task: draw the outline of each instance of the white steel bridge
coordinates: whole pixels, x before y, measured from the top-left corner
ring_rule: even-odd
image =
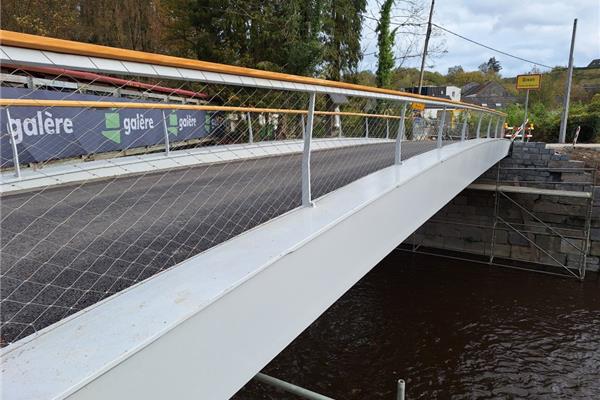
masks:
[[[202,104],[137,101],[128,102],[108,96],[98,99],[80,98],[73,91],[50,95],[34,86],[20,97],[2,98],[2,134],[10,150],[3,159],[2,190],[2,397],[8,399],[200,398],[222,400],[233,395],[311,323],[392,250],[474,180],[509,153],[510,141],[500,138],[503,114],[468,104],[374,88],[266,72],[1,31],[0,54],[2,63],[67,68],[116,75],[167,87],[189,87],[207,93],[210,100]],[[89,148],[96,131],[89,121],[98,109],[105,115],[98,122],[101,140],[90,153],[98,155],[138,135],[128,148],[140,147],[143,135],[159,134],[162,151],[147,145],[148,153],[122,157],[98,157],[94,162],[56,156],[67,146]],[[176,147],[177,132],[169,129],[180,112],[201,112],[211,123],[202,146]],[[55,130],[56,124],[34,119],[38,112],[63,116],[62,126],[73,128],[63,147],[52,147],[57,135],[29,135],[35,122]],[[150,123],[125,139],[122,124],[130,112]],[[438,111],[436,121],[426,121],[410,106],[415,102]],[[18,157],[39,157],[35,162],[22,163]]]

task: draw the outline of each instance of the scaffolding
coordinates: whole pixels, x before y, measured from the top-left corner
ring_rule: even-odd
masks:
[[[428,223],[476,228],[489,231],[491,236],[488,247],[479,252],[463,248],[439,247],[431,247],[424,245],[427,235],[417,241],[417,234],[422,227],[412,235],[412,244],[402,244],[398,249],[417,253],[444,257],[536,272],[574,278],[581,280],[585,279],[587,262],[590,251],[590,236],[592,225],[592,212],[594,204],[594,188],[597,168],[510,167],[501,167],[499,163],[496,167],[495,182],[471,184],[467,189],[472,190],[485,191],[493,193],[493,213],[490,224],[480,223],[471,223],[454,219],[432,218]],[[556,198],[580,199],[585,205],[582,228],[559,227],[543,220],[537,213],[527,207],[520,198],[527,195]],[[513,232],[541,255],[546,256],[543,263],[538,255],[535,260],[503,255],[498,253],[497,235],[499,231]],[[581,174],[587,180],[563,182],[526,180],[512,181],[502,180],[502,171],[525,171],[524,176],[534,171],[543,171],[557,173]],[[534,239],[538,236],[543,236],[560,240],[561,245],[568,249],[566,259],[560,259],[552,249],[545,248]],[[518,223],[502,215],[503,203],[527,217],[529,222]],[[582,190],[570,190],[574,186],[581,186]],[[577,264],[573,262],[573,258],[578,258]]]

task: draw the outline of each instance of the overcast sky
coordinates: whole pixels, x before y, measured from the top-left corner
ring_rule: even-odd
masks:
[[[600,0],[436,0],[433,22],[459,34],[515,55],[551,66],[567,65],[573,19],[578,17],[574,62],[575,66],[586,66],[593,58],[600,58]],[[533,65],[502,55],[465,41],[447,33],[443,33],[433,40],[433,44],[443,44],[448,53],[427,62],[431,69],[445,74],[449,66],[462,65],[465,70],[473,70],[494,55],[502,64],[502,76],[512,76],[530,71]],[[368,25],[363,34],[363,47],[365,54],[361,69],[376,70],[376,34],[373,32],[376,22],[366,19]],[[377,0],[369,0],[369,13],[378,16]],[[414,58],[407,61],[404,65],[419,67],[420,61]],[[418,52],[422,51],[424,37],[421,36]],[[429,8],[430,0],[423,0]],[[396,0],[401,4],[403,0]]]

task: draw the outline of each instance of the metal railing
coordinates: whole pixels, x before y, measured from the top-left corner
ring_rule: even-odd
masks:
[[[26,88],[3,87],[0,103],[2,158],[2,272],[3,295],[2,345],[14,342],[234,236],[297,207],[314,205],[315,199],[375,171],[403,163],[407,158],[460,140],[501,137],[503,113],[474,105],[391,90],[270,72],[36,36],[0,31],[0,61],[11,64],[10,76],[63,81],[65,76],[50,77],[21,66],[41,66],[94,72],[117,77],[124,83],[113,90],[95,94],[78,92],[77,77],[69,76],[77,84]],[[170,103],[165,88],[202,94],[203,104]],[[139,98],[118,98],[119,92],[133,82],[143,82],[146,89],[138,89]],[[152,87],[160,87],[165,100],[153,102]],[[93,87],[94,79],[84,82]]]

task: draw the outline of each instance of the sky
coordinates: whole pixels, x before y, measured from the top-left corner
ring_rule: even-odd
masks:
[[[578,19],[574,58],[574,66],[579,67],[586,66],[592,59],[600,58],[600,0],[436,0],[433,18],[433,22],[453,32],[514,55],[550,66],[567,66],[574,17]],[[462,65],[465,70],[475,70],[482,63],[493,57],[500,61],[503,68],[501,72],[502,76],[513,76],[531,71],[535,66],[486,49],[444,32],[439,35],[430,41],[430,46],[441,45],[448,52],[427,61],[427,70],[433,70],[445,74],[450,66]],[[366,19],[366,27],[363,33],[362,45],[365,56],[359,69],[376,70],[376,35],[374,31],[376,24],[374,20]],[[376,0],[368,0],[367,15],[379,16],[379,7]],[[420,67],[420,58],[409,58],[403,65],[409,67]],[[423,47],[425,25],[420,33],[417,52],[421,54]],[[404,0],[396,0],[396,15],[406,14],[402,9]],[[430,0],[423,0],[426,10],[422,15],[425,23],[428,15]],[[397,40],[402,46],[403,38],[401,33]],[[396,53],[400,55],[400,49],[396,49]],[[543,71],[547,69],[539,67]]]

